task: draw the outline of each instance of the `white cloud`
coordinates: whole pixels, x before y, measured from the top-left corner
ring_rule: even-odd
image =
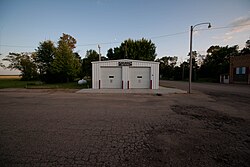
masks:
[[[193,31],[193,35],[195,36],[199,36],[200,34],[200,32],[198,31]]]
[[[213,36],[212,39],[219,40],[219,41],[228,42],[233,39],[233,36],[226,33],[227,34],[224,34],[220,36]]]
[[[250,16],[246,16],[248,17],[240,17],[231,22],[230,26],[234,27],[231,30],[225,34],[227,35],[234,34],[242,32],[249,31],[250,29]]]
[[[222,35],[220,36],[216,36],[212,37],[213,39],[222,41],[226,43],[227,43],[233,40],[235,36],[236,37],[240,33],[245,33],[249,31],[250,31],[250,14],[249,16],[241,17],[237,18],[230,23],[229,25],[230,29]]]

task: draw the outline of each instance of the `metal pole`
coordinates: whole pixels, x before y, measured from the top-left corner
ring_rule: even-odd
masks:
[[[208,24],[208,28],[211,28],[211,26],[210,22],[203,22],[205,23],[200,23],[193,26],[191,26],[190,31],[190,63],[189,78],[189,88],[188,92],[190,95],[191,91],[192,87],[191,89],[192,78],[192,68],[193,70],[192,63],[192,41],[193,31],[195,27],[200,25],[207,24]]]
[[[127,42],[125,45],[125,55],[124,59],[128,58],[127,57]]]
[[[185,68],[184,63],[183,61],[182,66],[182,80],[184,80],[185,74],[184,75],[185,71],[184,66]]]
[[[190,63],[189,78],[189,88],[188,93],[190,94],[191,93],[191,89],[192,75],[192,38],[193,30],[193,26],[191,26],[190,31]]]
[[[100,45],[98,45],[99,51],[99,61],[101,61],[101,56],[100,49]]]

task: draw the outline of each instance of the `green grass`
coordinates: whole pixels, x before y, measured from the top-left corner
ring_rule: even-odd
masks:
[[[37,89],[79,89],[90,88],[91,86],[91,82],[89,81],[88,80],[87,84],[82,85],[78,85],[76,80],[75,82],[63,83],[47,84],[40,81],[22,81],[19,79],[0,79],[0,89],[7,88],[20,88]]]
[[[25,88],[27,83],[27,81],[20,81],[20,79],[0,79],[0,86],[1,90],[3,88]]]

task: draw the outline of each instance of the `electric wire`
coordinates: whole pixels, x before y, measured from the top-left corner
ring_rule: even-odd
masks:
[[[193,31],[205,31],[212,30],[225,29],[239,27],[245,26],[249,26],[250,24],[244,24],[240,25],[236,25],[226,26],[216,27],[212,27],[208,29],[199,29]],[[168,37],[180,35],[189,33],[189,31],[181,31],[183,32],[179,32],[170,34],[161,35],[157,36],[152,36],[148,38],[145,39],[151,39],[166,38]],[[85,44],[79,44],[75,45],[78,47],[85,46],[92,46],[100,44],[98,45],[104,45],[117,44],[121,43],[121,41],[117,42],[119,41],[112,41],[114,42],[110,41],[112,42],[100,42]],[[0,44],[1,47],[8,47],[25,48],[35,48],[38,46],[30,46],[18,45],[14,45]]]

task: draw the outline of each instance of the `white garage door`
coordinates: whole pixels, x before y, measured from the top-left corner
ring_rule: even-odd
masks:
[[[130,78],[129,80],[130,84],[129,87],[132,88],[150,88],[150,68],[148,67],[130,67],[129,74]]]
[[[121,67],[101,67],[101,79],[100,83],[101,88],[122,88],[122,72]]]

